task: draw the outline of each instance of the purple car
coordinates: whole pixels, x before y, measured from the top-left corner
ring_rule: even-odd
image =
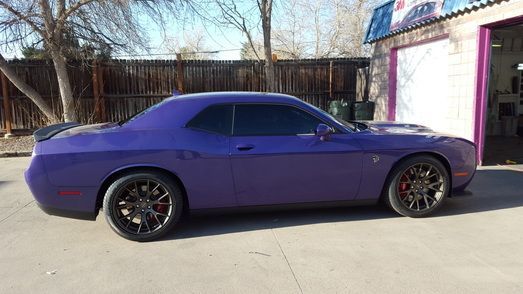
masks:
[[[112,229],[122,237],[139,241],[155,240],[173,228],[183,214],[187,212],[220,209],[259,208],[278,206],[333,206],[376,203],[381,199],[398,213],[410,217],[425,217],[438,209],[453,191],[463,190],[471,180],[476,170],[475,145],[465,139],[438,134],[423,126],[386,122],[349,122],[337,119],[325,112],[292,96],[277,94],[225,92],[184,95],[167,99],[124,121],[91,125],[68,123],[49,126],[34,132],[36,143],[30,165],[25,174],[26,181],[40,207],[49,214],[93,220],[101,208]]]

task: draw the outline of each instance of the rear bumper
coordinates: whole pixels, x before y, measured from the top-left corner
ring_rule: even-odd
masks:
[[[93,212],[77,211],[71,210],[66,210],[54,207],[47,206],[37,202],[37,203],[41,210],[50,215],[70,218],[86,220],[92,220],[92,221],[96,220],[96,218],[97,214]]]
[[[42,158],[42,155],[34,155],[28,168],[24,174],[26,182],[34,198],[41,209],[45,212],[51,215],[83,219],[94,220],[97,214],[96,201],[97,189],[94,187],[60,187],[52,185],[49,181],[47,176]],[[70,190],[80,191],[80,195],[60,195],[59,191],[67,191]]]

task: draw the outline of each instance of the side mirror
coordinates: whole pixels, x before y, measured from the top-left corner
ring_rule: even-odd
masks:
[[[333,129],[330,127],[324,124],[320,123],[317,127],[315,132],[317,136],[319,136],[322,141],[324,141],[328,140],[329,136],[329,135],[333,133]]]

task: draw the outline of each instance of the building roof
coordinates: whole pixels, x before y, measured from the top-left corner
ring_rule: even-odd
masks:
[[[452,17],[461,13],[467,12],[487,6],[489,3],[498,2],[500,0],[445,0],[439,16],[424,20],[390,32],[390,27],[394,3],[395,1],[391,0],[375,8],[365,36],[364,43],[372,43],[390,36],[418,27],[426,25],[435,21]]]

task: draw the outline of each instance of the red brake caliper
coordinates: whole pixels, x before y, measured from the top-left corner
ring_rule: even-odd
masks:
[[[167,205],[158,204],[154,204],[153,207],[153,209],[157,212],[164,214],[166,214],[167,210]],[[152,214],[148,214],[147,216],[148,220],[152,220],[153,218]]]
[[[168,206],[167,205],[159,204],[155,204],[154,206],[154,210],[160,213],[166,214],[168,209]]]
[[[399,194],[402,199],[406,197],[408,195],[407,191],[410,189],[410,185],[408,183],[408,179],[406,175],[404,174],[403,174],[400,179],[399,190]]]

